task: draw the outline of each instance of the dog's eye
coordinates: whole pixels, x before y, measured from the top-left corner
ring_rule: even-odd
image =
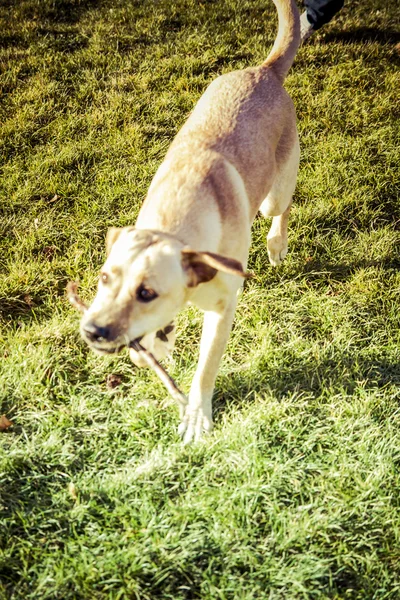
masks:
[[[158,294],[153,290],[143,285],[141,285],[137,290],[136,294],[139,301],[145,302],[149,302],[153,300],[158,297]]]
[[[107,273],[103,272],[100,276],[100,279],[103,284],[107,284],[109,281],[109,277]]]

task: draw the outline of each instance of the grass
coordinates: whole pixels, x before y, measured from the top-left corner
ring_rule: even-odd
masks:
[[[400,598],[400,357],[399,46],[397,1],[350,1],[337,18],[301,49],[286,84],[297,108],[302,150],[302,159],[290,231],[290,252],[282,268],[270,268],[264,243],[269,224],[260,217],[254,225],[250,267],[256,275],[240,298],[235,325],[220,371],[215,394],[216,431],[206,443],[183,448],[176,435],[178,412],[153,374],[134,370],[125,354],[113,359],[93,356],[79,339],[77,316],[65,301],[65,283],[79,279],[83,297],[92,298],[98,271],[104,257],[104,237],[108,226],[132,224],[154,173],[173,137],[208,83],[220,73],[261,62],[274,39],[276,19],[271,1],[123,0],[9,0],[0,7],[1,130],[0,229],[1,413],[13,421],[13,426],[0,434],[0,598],[27,599],[284,599],[384,600]],[[201,316],[190,308],[179,317],[179,339],[171,373],[187,391],[195,368]],[[110,390],[108,375],[117,373],[122,384]]]

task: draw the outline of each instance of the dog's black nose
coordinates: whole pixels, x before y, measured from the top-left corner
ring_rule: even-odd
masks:
[[[83,328],[84,332],[88,339],[92,341],[105,341],[109,339],[110,333],[110,328],[106,327],[97,326],[94,322],[90,322],[85,324]]]

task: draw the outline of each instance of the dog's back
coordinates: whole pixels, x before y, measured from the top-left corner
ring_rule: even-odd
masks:
[[[261,204],[268,194],[281,162],[286,160],[288,154],[297,140],[295,112],[292,101],[282,86],[283,80],[292,63],[300,41],[299,16],[294,0],[274,0],[278,10],[279,30],[275,43],[267,59],[259,66],[224,74],[211,83],[198,102],[190,116],[172,143],[164,161],[154,179],[142,211],[147,217],[146,204],[157,202],[157,197],[162,198],[163,212],[168,211],[170,217],[174,210],[182,211],[180,203],[175,202],[178,187],[182,188],[182,173],[190,156],[191,180],[195,179],[195,174],[201,172],[203,177],[215,168],[220,171],[220,157],[231,164],[240,176],[244,184],[249,204],[248,218],[252,221]],[[170,204],[166,198],[171,194],[171,184],[175,172],[177,183],[176,192],[172,193],[173,200]]]
[[[209,87],[199,101],[190,117],[175,139],[169,150],[166,159],[177,157],[181,154],[180,149],[187,155],[189,150],[194,157],[203,149],[211,149],[221,155],[234,166],[244,181],[250,205],[250,218],[253,219],[261,203],[266,196],[276,172],[277,164],[296,139],[296,121],[294,105],[272,68],[250,68],[245,70],[232,72],[218,78]]]

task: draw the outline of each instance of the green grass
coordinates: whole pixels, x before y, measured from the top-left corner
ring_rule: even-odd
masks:
[[[177,436],[178,411],[152,372],[134,370],[125,354],[113,359],[94,356],[79,339],[77,315],[65,300],[65,283],[79,279],[83,297],[91,299],[103,254],[107,227],[132,224],[154,173],[172,139],[208,83],[220,73],[256,64],[266,56],[276,33],[274,5],[266,0],[158,0],[7,0],[0,8],[1,129],[0,234],[0,409],[14,424],[0,435],[0,598],[15,599],[271,599],[379,600],[400,598],[400,339],[399,64],[399,14],[396,0],[347,2],[344,11],[301,49],[286,83],[297,109],[303,154],[290,229],[290,252],[282,268],[270,268],[264,243],[269,224],[260,217],[254,224],[250,267],[257,276],[246,284],[214,394],[216,430],[206,443],[183,448]],[[172,374],[187,391],[195,366],[202,316],[191,308],[179,316],[179,336]],[[122,384],[110,391],[107,375],[118,374]]]

